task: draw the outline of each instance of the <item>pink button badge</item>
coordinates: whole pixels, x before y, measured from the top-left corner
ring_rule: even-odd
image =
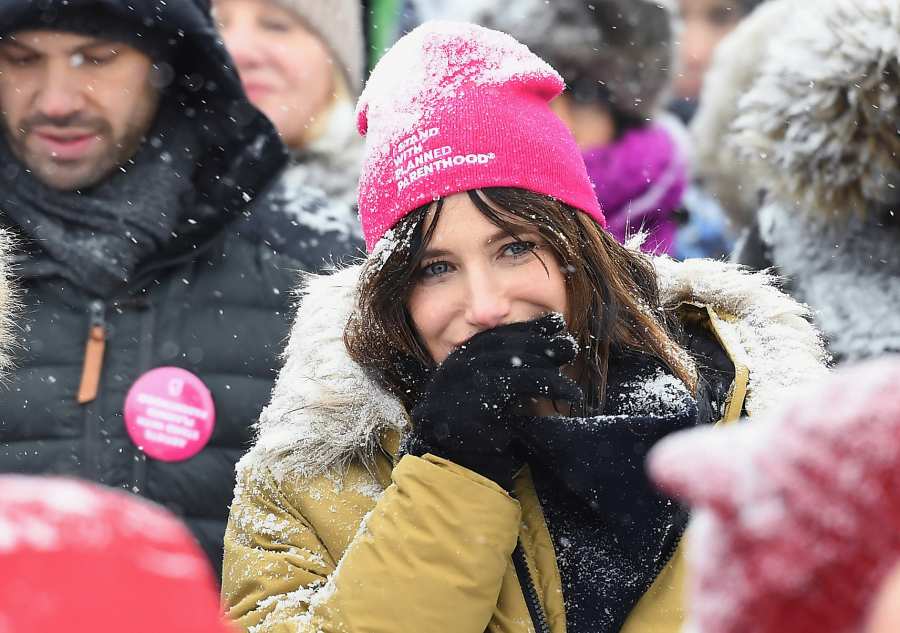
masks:
[[[211,393],[202,380],[189,371],[175,367],[160,367],[145,373],[131,387],[126,398],[124,411],[126,428],[133,442],[148,456],[161,461],[172,462],[187,460],[199,453],[208,443],[215,425],[215,406]]]

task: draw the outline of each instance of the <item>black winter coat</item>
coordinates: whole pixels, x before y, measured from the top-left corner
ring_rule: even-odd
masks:
[[[72,475],[127,489],[160,503],[184,518],[218,569],[221,565],[223,533],[234,486],[234,464],[251,442],[251,424],[268,400],[279,363],[278,358],[291,321],[292,293],[299,269],[315,271],[357,249],[345,236],[320,233],[289,218],[270,195],[287,156],[270,123],[246,101],[228,55],[218,42],[205,1],[145,2],[70,0],[82,5],[100,5],[123,15],[123,19],[156,19],[179,40],[174,86],[186,85],[187,75],[202,70],[207,81],[199,91],[174,91],[164,98],[182,99],[187,117],[194,115],[208,142],[194,175],[196,206],[185,210],[171,242],[137,268],[129,285],[106,297],[59,277],[29,276],[29,260],[47,255],[1,215],[0,224],[18,233],[22,299],[17,365],[0,397],[0,472]],[[147,457],[130,440],[124,427],[123,406],[128,389],[142,373],[159,366],[179,366],[199,375],[213,395],[218,419],[210,443],[197,456],[183,462],[165,463]],[[90,326],[102,326],[106,340],[97,398],[82,405],[77,402]],[[37,5],[21,0],[0,0],[0,24],[14,24]],[[296,192],[307,211],[329,203],[309,193]]]
[[[278,357],[291,320],[291,288],[297,283],[296,268],[312,268],[312,263],[277,254],[253,235],[237,235],[240,220],[218,234],[201,257],[157,263],[165,266],[141,288],[104,301],[60,279],[22,279],[21,350],[0,401],[0,472],[73,475],[130,490],[161,503],[185,519],[216,566],[221,564],[223,534],[234,485],[234,464],[251,443],[250,424],[267,401],[279,363]],[[142,373],[159,366],[182,366],[200,377],[213,394],[218,419],[211,441],[200,454],[184,462],[166,463],[147,458],[130,440],[124,426],[123,405],[128,389]],[[102,324],[107,337],[98,398],[82,406],[76,402],[85,354],[85,344],[91,324]]]

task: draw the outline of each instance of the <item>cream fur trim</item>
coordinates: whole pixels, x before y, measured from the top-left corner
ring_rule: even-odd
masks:
[[[380,440],[380,433],[386,429],[402,430],[407,425],[407,415],[401,404],[372,381],[361,367],[350,359],[343,342],[344,330],[355,302],[356,288],[360,267],[356,266],[323,275],[306,275],[299,294],[300,304],[284,355],[285,362],[274,387],[272,397],[256,425],[257,439],[255,446],[241,463],[253,462],[269,467],[278,478],[290,473],[313,476],[333,467],[342,467],[357,457],[369,464]]]
[[[11,240],[7,233],[0,231],[0,376],[8,371],[12,363],[10,352],[15,343],[13,329],[17,307],[17,295],[11,280],[12,275],[8,263],[8,259],[11,246]]]
[[[775,284],[777,279],[767,272],[749,272],[736,265],[708,259],[694,259],[678,262],[666,256],[654,257],[664,305],[675,305],[684,301],[712,307],[721,318],[720,333],[726,337],[724,342],[736,361],[746,366],[751,371],[745,407],[750,416],[759,415],[779,402],[789,390],[802,383],[825,375],[828,357],[820,335],[810,322],[810,310],[779,290]]]

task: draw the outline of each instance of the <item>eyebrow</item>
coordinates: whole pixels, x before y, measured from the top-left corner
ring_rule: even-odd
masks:
[[[85,52],[87,50],[101,46],[109,46],[113,47],[123,45],[123,43],[113,40],[97,38],[99,39],[79,45],[65,52],[66,54],[73,55]],[[41,55],[42,51],[32,47],[12,37],[4,37],[0,39],[0,45],[14,46],[25,50],[31,53]]]
[[[484,246],[488,246],[502,239],[513,237],[509,232],[502,228],[498,228],[498,230],[491,234],[484,242]],[[422,256],[422,259],[429,259],[442,256],[452,255],[451,251],[439,248],[427,248]],[[533,230],[523,226],[518,235],[531,233]]]

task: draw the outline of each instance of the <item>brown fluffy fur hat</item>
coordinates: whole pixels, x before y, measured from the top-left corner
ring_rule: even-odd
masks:
[[[622,114],[642,119],[651,118],[664,100],[670,80],[673,60],[673,13],[670,0],[593,0],[589,2],[581,0],[513,0],[503,3],[496,3],[475,13],[473,20],[485,26],[509,33],[551,64],[563,76],[571,95],[580,100],[603,99]]]

